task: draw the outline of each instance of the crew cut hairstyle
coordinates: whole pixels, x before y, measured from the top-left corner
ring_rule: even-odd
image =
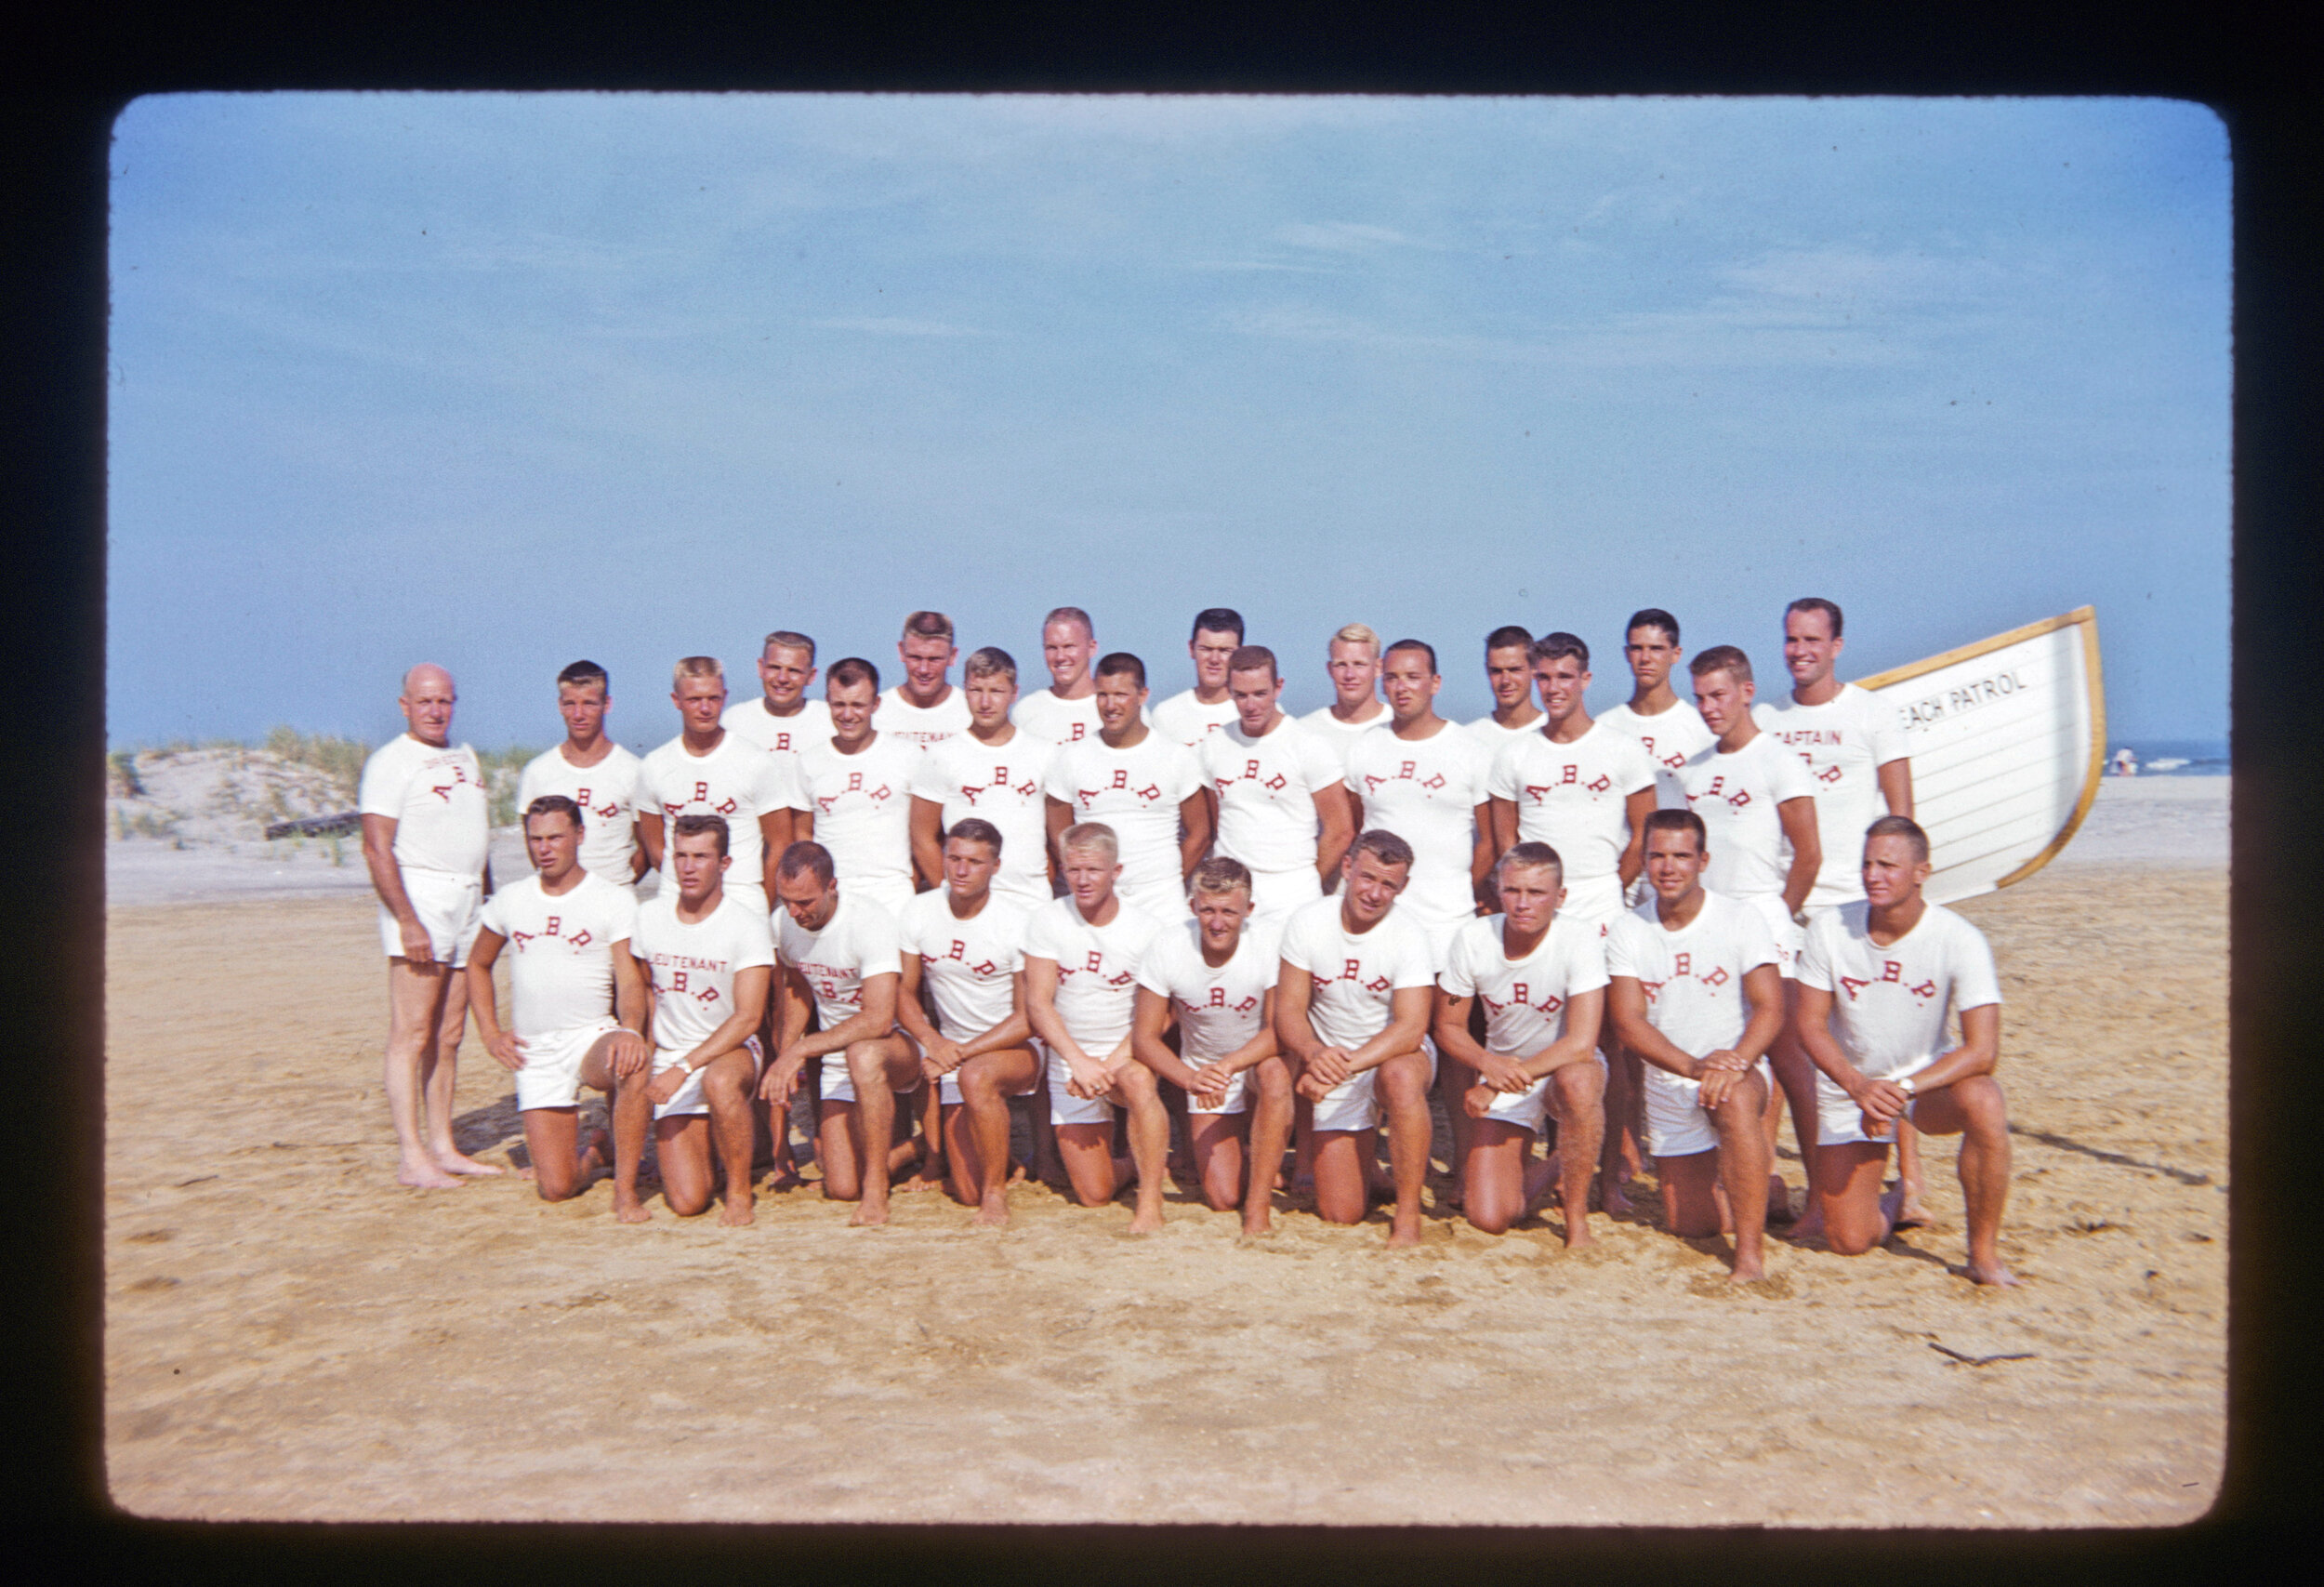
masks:
[[[1866,831],[1866,843],[1879,838],[1898,838],[1906,840],[1911,847],[1916,863],[1928,862],[1931,853],[1930,843],[1924,829],[1911,818],[1892,813],[1881,817],[1870,823]]]
[[[1197,893],[1214,894],[1225,893],[1241,887],[1248,895],[1253,886],[1251,874],[1242,863],[1226,855],[1212,855],[1198,863],[1188,878],[1189,895]]]
[[[834,862],[829,851],[821,844],[811,840],[800,840],[787,845],[779,859],[777,870],[778,879],[795,878],[802,874],[812,874],[822,887],[828,888],[834,884],[836,876]]]
[[[1269,647],[1245,644],[1240,646],[1229,656],[1228,670],[1231,677],[1234,673],[1265,668],[1272,681],[1280,677],[1274,655]]]
[[[850,656],[835,663],[825,675],[826,686],[851,686],[868,681],[876,693],[879,686],[879,676],[876,665],[866,659]]]
[[[996,859],[1001,854],[1004,838],[997,828],[987,821],[975,817],[964,817],[950,827],[944,835],[945,842],[956,839],[986,845]]]
[[[1667,611],[1657,608],[1644,608],[1632,613],[1624,628],[1625,637],[1642,627],[1659,629],[1667,635],[1670,642],[1675,646],[1680,642],[1680,630],[1678,620]]]
[[[1327,643],[1327,654],[1330,643],[1341,642],[1367,644],[1372,648],[1376,656],[1380,654],[1380,642],[1377,632],[1367,625],[1358,622],[1353,622],[1343,626],[1333,634]]]
[[[1534,664],[1552,661],[1566,656],[1575,657],[1583,672],[1588,672],[1590,666],[1589,649],[1586,642],[1577,635],[1563,631],[1553,631],[1534,641],[1528,649],[1529,661]]]
[[[1439,675],[1436,655],[1432,645],[1419,639],[1407,638],[1393,642],[1381,653],[1382,658],[1400,651],[1419,651],[1426,656],[1431,676]]]
[[[792,630],[777,630],[768,634],[762,643],[762,651],[779,647],[805,651],[812,664],[817,650],[812,638]]]
[[[1789,602],[1785,610],[1786,616],[1798,613],[1817,612],[1827,615],[1831,637],[1837,639],[1842,636],[1842,615],[1841,608],[1834,602],[1819,597],[1805,597]]]
[[[728,856],[730,836],[728,824],[722,815],[704,812],[679,815],[672,825],[672,839],[696,836],[707,832],[715,837],[719,854],[722,857]]]
[[[1486,637],[1484,648],[1487,655],[1496,650],[1510,648],[1530,649],[1534,637],[1524,628],[1513,625],[1506,625],[1495,629]]]
[[[1146,672],[1142,661],[1133,654],[1126,652],[1114,652],[1102,657],[1094,670],[1094,677],[1103,678],[1126,674],[1133,677],[1141,689],[1146,687]]]
[[[955,631],[951,619],[944,614],[931,611],[916,611],[906,618],[903,631],[904,638],[941,639],[948,642],[954,641]]]
[[[1750,682],[1753,677],[1749,658],[1740,648],[1731,645],[1715,645],[1698,654],[1689,662],[1690,674],[1698,679],[1712,671],[1724,670],[1739,682]]]
[[[1244,620],[1236,611],[1225,608],[1207,608],[1195,615],[1190,633],[1190,643],[1195,635],[1203,631],[1219,632],[1231,632],[1239,645],[1245,638],[1246,628]]]
[[[1094,637],[1094,625],[1088,613],[1077,606],[1064,605],[1053,609],[1044,617],[1042,625],[1044,628],[1053,624],[1063,623],[1077,624],[1087,636]]]
[[[673,669],[673,690],[681,688],[688,679],[713,678],[724,683],[722,664],[716,658],[705,655],[692,655],[680,658]]]
[[[1077,851],[1094,850],[1101,851],[1119,861],[1119,841],[1115,829],[1109,825],[1100,822],[1083,822],[1068,827],[1059,837],[1059,849],[1061,853]]]
[[[1707,853],[1707,828],[1700,816],[1691,810],[1676,808],[1658,808],[1648,814],[1642,827],[1642,842],[1650,841],[1653,834],[1658,831],[1685,831],[1694,834],[1697,856]]]
[[[526,807],[522,824],[529,833],[529,823],[534,817],[553,814],[562,814],[568,819],[576,833],[582,831],[585,824],[581,809],[570,797],[559,794],[547,794],[538,797]]]
[[[1414,853],[1409,844],[1399,836],[1383,828],[1374,828],[1365,832],[1356,839],[1350,851],[1351,854],[1360,853],[1372,854],[1380,864],[1410,866],[1414,862]]]
[[[569,665],[557,675],[556,682],[560,685],[586,686],[594,682],[601,688],[610,689],[609,675],[604,668],[591,660],[582,659]]]
[[[1541,867],[1552,868],[1563,878],[1563,861],[1556,850],[1548,843],[1536,840],[1526,840],[1516,844],[1503,853],[1496,866],[1496,879],[1510,869]]]
[[[964,679],[990,676],[1006,676],[1013,684],[1018,677],[1017,666],[1008,652],[997,646],[984,646],[971,653],[966,660],[963,671]]]

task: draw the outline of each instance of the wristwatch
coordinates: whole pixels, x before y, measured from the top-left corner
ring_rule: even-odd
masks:
[[[1917,1087],[1911,1076],[1904,1076],[1893,1082],[1909,1097],[1917,1099]]]

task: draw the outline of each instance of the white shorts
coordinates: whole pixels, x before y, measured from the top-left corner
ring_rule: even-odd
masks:
[[[1324,895],[1319,877],[1313,865],[1287,871],[1254,871],[1252,875],[1253,919],[1282,918]]]
[[[1858,1143],[1893,1144],[1894,1131],[1883,1137],[1868,1137],[1863,1129],[1862,1110],[1837,1083],[1819,1071],[1816,1077],[1817,1105],[1817,1138],[1819,1146]],[[1924,1064],[1872,1078],[1892,1080],[1917,1073],[1928,1065]],[[1918,1101],[1908,1101],[1903,1117],[1909,1122]]]
[[[1377,1067],[1352,1076],[1314,1104],[1314,1129],[1318,1131],[1358,1131],[1376,1128],[1381,1117],[1376,1095]]]
[[[843,1051],[825,1055],[820,1059],[819,1101],[851,1103],[857,1101],[857,1094],[845,1056]],[[924,1079],[924,1074],[905,1091],[895,1094],[908,1094],[917,1091]]]
[[[669,1102],[654,1106],[654,1117],[657,1120],[667,1117],[706,1115],[710,1110],[702,1088],[705,1066],[691,1073]],[[657,1075],[682,1061],[692,1050],[676,1051],[656,1048],[651,1073]],[[765,1064],[764,1052],[757,1036],[746,1038],[744,1047],[752,1058],[754,1082],[763,1071]]]
[[[769,902],[762,883],[756,879],[743,881],[734,879],[734,874],[731,868],[722,885],[722,895],[737,899],[762,919],[771,919]],[[662,884],[674,891],[678,885],[673,878]]]
[[[1780,894],[1763,894],[1740,901],[1759,910],[1767,922],[1776,944],[1779,974],[1785,979],[1797,979],[1799,957],[1804,948],[1804,929],[1792,919]]]
[[[1484,1118],[1522,1127],[1538,1133],[1549,1108],[1549,1091],[1552,1077],[1545,1076],[1522,1093],[1498,1093]],[[1591,1055],[1603,1076],[1606,1069],[1606,1060],[1601,1052]]]
[[[1238,1071],[1231,1077],[1222,1097],[1215,1103],[1197,1096],[1192,1091],[1186,1092],[1189,1115],[1220,1116],[1233,1115],[1248,1111],[1250,1104],[1248,1088],[1249,1069]],[[1189,1065],[1199,1071],[1208,1065],[1189,1059]]]
[[[869,899],[875,902],[891,917],[899,916],[916,894],[909,878],[884,877],[842,879],[839,889],[844,895]]]
[[[1699,1104],[1699,1081],[1673,1075],[1657,1065],[1644,1064],[1644,1108],[1648,1154],[1657,1157],[1685,1157],[1718,1148],[1718,1133],[1710,1115]],[[1767,1060],[1763,1057],[1752,1066],[1763,1080],[1773,1084]]]
[[[481,926],[482,879],[413,868],[400,871],[404,892],[429,940],[436,962],[454,968],[464,966]],[[401,930],[395,917],[383,904],[376,910],[384,952],[390,959],[405,958]]]
[[[580,1085],[579,1070],[591,1046],[605,1034],[620,1028],[616,1021],[609,1017],[567,1029],[522,1037],[522,1065],[514,1075],[519,1110],[573,1107],[577,1104]]]
[[[1168,871],[1154,870],[1135,875],[1126,866],[1116,886],[1118,896],[1167,924],[1192,919],[1192,908],[1187,896],[1184,880],[1177,866],[1177,848],[1172,844],[1172,863]]]
[[[1617,873],[1601,877],[1568,880],[1565,884],[1567,897],[1557,912],[1561,918],[1597,924],[1603,936],[1607,925],[1623,908],[1623,892]]]
[[[1047,1052],[1046,1066],[1049,1088],[1050,1117],[1052,1125],[1112,1123],[1117,1110],[1114,1104],[1103,1098],[1086,1098],[1075,1095],[1068,1090],[1073,1076],[1065,1061],[1054,1052]]]

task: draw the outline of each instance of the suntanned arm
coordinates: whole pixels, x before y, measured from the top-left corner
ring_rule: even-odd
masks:
[[[1355,836],[1353,813],[1343,788],[1334,786],[1313,790],[1312,797],[1320,825],[1316,867],[1327,891],[1340,872],[1341,863]]]
[[[1084,1096],[1094,1096],[1110,1088],[1109,1061],[1093,1058],[1075,1040],[1054,1005],[1060,972],[1056,961],[1028,954],[1025,959],[1026,1009],[1032,1031],[1066,1065],[1071,1076],[1070,1089]],[[1051,800],[1052,812],[1059,801]]]
[[[465,970],[469,1005],[480,1041],[489,1055],[512,1073],[522,1067],[522,1042],[497,1022],[496,990],[491,971],[508,939],[487,929],[480,929],[471,947]]]
[[[1617,975],[1612,978],[1604,1000],[1617,1036],[1628,1049],[1648,1062],[1682,1078],[1703,1080],[1720,1071],[1738,1073],[1749,1069],[1776,1039],[1783,1025],[1784,1007],[1779,972],[1772,963],[1755,967],[1744,976],[1744,992],[1750,1012],[1745,1030],[1733,1048],[1719,1050],[1697,1060],[1673,1044],[1649,1019],[1644,985],[1636,977]]]
[[[1198,1096],[1223,1095],[1233,1076],[1275,1054],[1278,1049],[1272,1021],[1273,991],[1264,995],[1260,1025],[1251,1039],[1219,1060],[1199,1067],[1186,1063],[1180,1055],[1171,1051],[1163,1038],[1173,1019],[1169,999],[1142,985],[1138,988],[1132,1033],[1133,1057],[1160,1077]]]
[[[1868,1118],[1889,1122],[1900,1117],[1912,1099],[1892,1081],[1868,1079],[1849,1060],[1829,1025],[1835,1002],[1832,992],[1802,984],[1798,989],[1799,1039],[1816,1066],[1841,1087]],[[1968,1077],[1990,1073],[1998,1065],[2000,1032],[2000,1004],[1987,1004],[1960,1012],[1962,1042],[1911,1077],[1920,1091],[1933,1090]]]
[[[1786,910],[1796,917],[1813,886],[1822,861],[1814,799],[1806,796],[1783,800],[1776,808],[1784,834],[1792,846],[1793,855],[1783,891]]]
[[[660,869],[664,856],[665,827],[663,815],[657,812],[640,812],[635,819],[639,840],[646,862],[638,874],[641,877],[645,868]]]
[[[1626,796],[1625,808],[1629,838],[1618,866],[1618,883],[1626,892],[1643,869],[1644,823],[1657,806],[1657,790],[1651,783],[1647,787]]]
[[[1890,813],[1909,817],[1913,814],[1913,795],[1909,758],[1901,758],[1880,764],[1876,769],[1877,780]]]
[[[1494,859],[1498,859],[1518,841],[1518,813],[1514,800],[1495,796],[1488,800],[1490,813],[1489,829],[1492,836]]]
[[[361,816],[363,853],[376,896],[398,922],[404,959],[416,966],[434,963],[431,943],[405,893],[392,848],[399,822],[392,817],[365,813]]]
[[[615,1078],[627,1078],[648,1065],[652,1048],[647,1033],[652,1009],[651,987],[643,968],[630,951],[628,939],[616,939],[611,947],[614,986],[614,1012],[617,1024],[635,1039],[615,1043],[611,1054]]]
[[[1526,1089],[1520,1081],[1520,1071],[1514,1059],[1490,1052],[1469,1033],[1469,1018],[1475,998],[1453,994],[1440,985],[1434,991],[1432,1032],[1441,1055],[1451,1058],[1476,1072],[1486,1085],[1496,1091],[1512,1091]]]
[[[633,845],[630,860],[633,885],[654,864],[649,858],[642,836],[644,816],[633,819]],[[655,817],[657,837],[656,845],[658,850],[659,817]]]
[[[757,818],[762,840],[761,859],[762,872],[761,880],[766,897],[771,900],[775,897],[777,874],[781,855],[793,840],[794,823],[792,810],[786,808],[762,813]]]
[[[1214,827],[1210,807],[1205,796],[1208,790],[1197,790],[1181,802],[1180,814],[1185,832],[1181,840],[1182,859],[1182,879],[1188,876],[1208,852]]]
[[[1558,1039],[1523,1060],[1522,1069],[1529,1083],[1567,1065],[1591,1058],[1596,1050],[1605,1005],[1605,988],[1595,988],[1571,996],[1566,1004],[1563,1032]]]
[[[1056,877],[1062,867],[1061,838],[1063,833],[1076,822],[1072,805],[1048,795],[1045,799],[1045,817],[1048,854],[1052,879]]]
[[[1475,834],[1472,850],[1472,895],[1476,901],[1479,914],[1492,914],[1499,900],[1490,896],[1487,880],[1498,855],[1494,843],[1494,821],[1490,800],[1473,806],[1472,822]]]
[[[910,842],[914,865],[924,891],[938,885],[943,881],[942,834],[942,803],[915,795],[911,798],[909,820]]]
[[[656,1103],[667,1103],[682,1086],[687,1075],[742,1047],[744,1040],[756,1034],[764,1014],[772,980],[771,967],[754,966],[737,970],[733,978],[733,1009],[709,1037],[659,1076],[648,1089],[648,1097]]]
[[[1312,977],[1285,960],[1279,976],[1274,1024],[1279,1045],[1298,1059],[1303,1071],[1300,1084],[1318,1095],[1352,1076],[1375,1067],[1398,1054],[1417,1050],[1428,1028],[1434,993],[1433,986],[1396,987],[1392,993],[1390,1022],[1383,1029],[1352,1051],[1325,1044],[1316,1034],[1309,1015]]]
[[[802,1058],[816,1058],[841,1051],[853,1042],[887,1036],[898,1024],[900,973],[885,972],[865,978],[862,984],[862,1005],[859,1011],[828,1029],[803,1035],[786,1043],[786,1056],[795,1052]]]

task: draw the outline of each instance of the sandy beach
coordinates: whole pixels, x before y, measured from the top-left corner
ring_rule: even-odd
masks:
[[[1986,1292],[1966,1282],[1952,1143],[1929,1143],[1929,1199],[1937,1220],[1858,1260],[1776,1238],[1764,1285],[1730,1287],[1722,1246],[1662,1233],[1650,1169],[1637,1219],[1598,1222],[1599,1250],[1565,1253],[1555,1218],[1537,1214],[1497,1239],[1432,1208],[1420,1250],[1387,1253],[1383,1222],[1340,1230],[1287,1209],[1263,1241],[1173,1192],[1161,1235],[1129,1237],[1127,1205],[1085,1210],[1037,1183],[1015,1187],[1010,1230],[972,1234],[964,1209],[927,1193],[899,1198],[892,1227],[862,1232],[812,1187],[761,1200],[748,1230],[655,1213],[642,1228],[614,1223],[608,1183],[554,1208],[512,1177],[431,1194],[399,1191],[378,1074],[386,985],[360,863],[109,846],[104,1452],[113,1501],[139,1516],[196,1518],[1882,1526],[2152,1526],[2194,1519],[2214,1498],[2225,1440],[2227,1188],[2226,780],[2154,777],[2109,784],[2062,859],[2018,887],[1960,906],[1992,938],[2003,978],[2003,1062],[2017,1148],[2002,1248],[2024,1287]],[[522,1143],[508,1078],[470,1039],[461,1057],[457,1132],[466,1149],[502,1163]]]

